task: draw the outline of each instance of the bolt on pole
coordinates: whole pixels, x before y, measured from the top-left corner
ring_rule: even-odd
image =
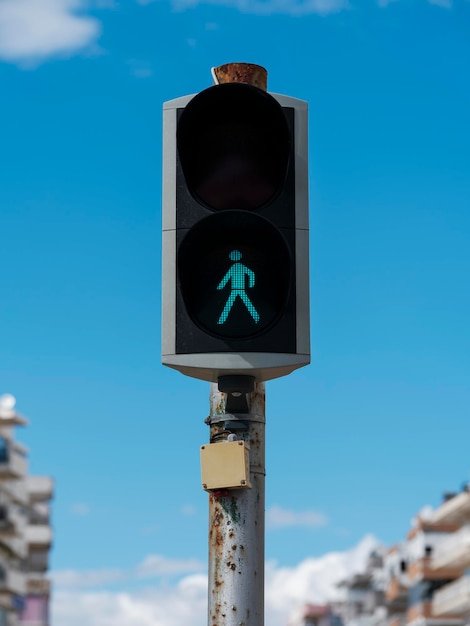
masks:
[[[229,428],[250,447],[250,478],[251,488],[215,491],[209,493],[209,567],[208,590],[208,626],[264,626],[264,580],[265,488],[265,383],[255,383],[253,391],[246,395],[249,412],[230,414],[229,394],[221,392],[217,384],[212,382],[210,400],[211,410],[209,419],[211,436],[211,442],[227,435]]]

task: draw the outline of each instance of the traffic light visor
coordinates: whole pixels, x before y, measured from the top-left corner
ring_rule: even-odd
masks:
[[[216,211],[229,209],[256,210],[272,200],[279,192],[285,180],[291,151],[289,129],[285,114],[277,101],[266,92],[246,84],[229,83],[212,87],[196,95],[179,115],[177,141],[179,159],[185,179],[191,194],[206,206]]]

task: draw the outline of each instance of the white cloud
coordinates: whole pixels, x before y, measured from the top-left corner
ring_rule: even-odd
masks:
[[[90,514],[90,508],[88,504],[86,503],[76,503],[71,506],[71,511],[74,515],[81,516],[86,516]]]
[[[339,592],[336,586],[338,582],[353,574],[364,570],[365,563],[372,550],[378,547],[379,543],[375,537],[368,535],[358,544],[350,550],[342,552],[332,552],[318,558],[307,558],[294,568],[279,568],[273,563],[268,563],[266,569],[266,592],[267,622],[275,626],[285,626],[288,618],[297,607],[307,602],[320,603],[339,598]]]
[[[280,14],[301,15],[312,14],[325,15],[338,12],[349,7],[349,0],[173,0],[174,7],[178,10],[182,10],[202,4],[207,4],[231,7],[237,8],[241,13],[250,13],[262,15]],[[140,5],[147,5],[157,0],[136,0]]]
[[[293,526],[316,527],[326,525],[328,520],[323,514],[310,510],[297,512],[274,505],[267,510],[266,517],[268,527],[275,528],[289,527]]]
[[[100,587],[125,580],[128,576],[124,570],[114,569],[88,570],[75,570],[70,569],[53,572],[51,575],[54,583],[58,587],[68,589],[83,589],[87,588]]]
[[[97,587],[101,587],[125,581],[149,578],[164,577],[203,572],[207,569],[206,563],[193,559],[172,559],[159,555],[149,555],[139,564],[130,570],[118,569],[76,570],[69,569],[54,571],[51,575],[57,588],[69,591]]]
[[[189,505],[185,505],[181,508],[181,512],[184,516],[188,516],[190,517],[196,515],[197,511],[197,509],[192,505],[187,504]]]
[[[179,560],[177,559],[169,559],[159,555],[149,555],[136,569],[136,575],[140,578],[167,575],[177,575],[190,572],[197,572],[206,569],[206,564],[194,559]]]
[[[97,39],[101,31],[100,23],[96,19],[81,13],[89,4],[85,0],[0,0],[0,59],[29,66],[34,65],[52,56],[59,55],[67,56],[90,47]]]
[[[79,584],[75,590],[64,588],[63,582],[74,580],[70,571],[66,577],[63,571],[54,575],[55,591],[52,597],[52,622],[61,626],[130,626],[180,626],[187,623],[193,626],[205,626],[207,622],[207,577],[200,572],[185,576],[172,586],[166,582],[132,592],[84,591],[81,576],[97,577],[97,572],[80,573],[76,579]],[[363,571],[368,554],[380,544],[373,536],[367,536],[357,545],[349,551],[330,553],[318,558],[308,558],[294,567],[278,567],[274,562],[266,565],[266,623],[272,626],[285,626],[291,613],[305,602],[321,603],[337,597],[336,583],[352,574]],[[126,576],[132,577],[146,565],[151,570],[156,563],[161,574],[173,569],[182,571],[186,568],[196,567],[197,561],[191,560],[174,561],[172,566],[165,557],[149,557]],[[119,570],[101,570],[101,578],[105,580],[105,572],[111,578],[115,575],[119,580]]]
[[[89,592],[85,593],[76,593],[57,591],[53,594],[52,605],[52,622],[64,626],[130,626],[180,626],[185,623],[194,626],[204,626],[207,622],[206,610],[207,596],[207,581],[204,575],[193,575],[185,578],[172,588],[158,589],[147,589],[132,593]]]

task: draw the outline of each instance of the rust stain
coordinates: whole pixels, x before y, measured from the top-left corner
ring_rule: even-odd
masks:
[[[224,534],[222,530],[223,523],[224,519],[224,514],[220,507],[217,504],[214,508],[214,510],[211,521],[211,528],[209,534],[210,543],[218,548],[222,547],[224,544]]]
[[[219,66],[213,69],[219,84],[232,82],[245,83],[255,86],[265,91],[267,90],[267,72],[265,68],[254,64],[242,63],[230,63]]]

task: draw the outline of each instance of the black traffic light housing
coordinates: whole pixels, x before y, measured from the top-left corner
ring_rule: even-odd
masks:
[[[163,275],[162,363],[191,376],[215,382],[221,374],[253,375],[257,380],[266,380],[287,374],[310,361],[309,338],[307,115],[306,103],[286,96],[272,95],[248,84],[228,83],[209,88],[198,94],[174,100],[164,104]]]

